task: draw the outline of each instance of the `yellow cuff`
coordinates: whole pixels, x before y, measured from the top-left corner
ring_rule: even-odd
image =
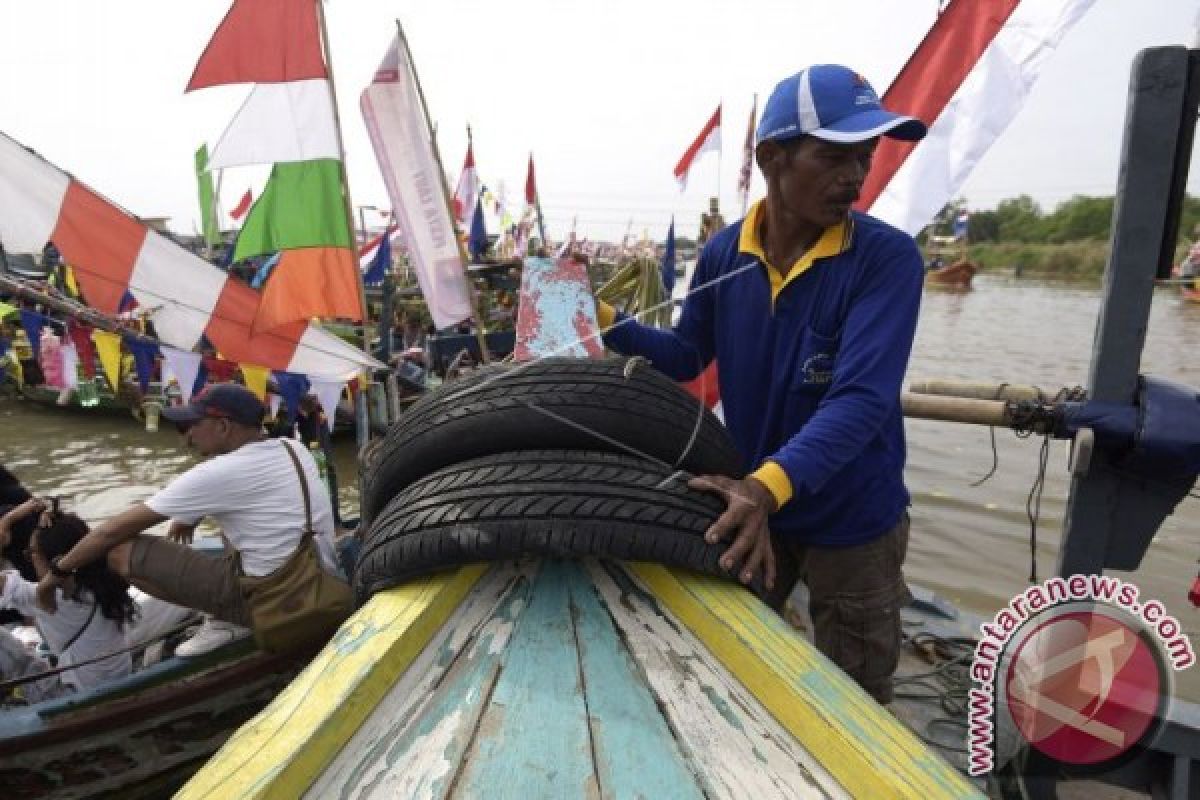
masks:
[[[616,311],[613,307],[601,300],[596,300],[596,308],[597,320],[599,327],[603,330],[610,328],[615,321],[616,315]]]
[[[776,510],[781,508],[793,497],[793,489],[790,479],[784,470],[777,462],[767,461],[750,475],[768,488],[776,500]]]

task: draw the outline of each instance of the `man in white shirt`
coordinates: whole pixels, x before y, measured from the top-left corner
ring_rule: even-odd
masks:
[[[54,587],[82,565],[106,556],[112,569],[148,594],[171,603],[204,611],[212,615],[198,634],[175,650],[178,655],[195,656],[250,634],[250,615],[240,587],[240,576],[266,576],[281,566],[300,544],[305,525],[305,505],[299,476],[287,448],[299,459],[310,500],[314,540],[322,565],[329,574],[339,575],[334,544],[334,525],[330,501],[313,457],[292,441],[266,438],[261,427],[266,409],[252,392],[236,384],[218,384],[196,396],[188,406],[163,410],[163,415],[178,425],[188,444],[208,459],[187,471],[151,498],[102,523],[57,562],[38,586],[39,603],[52,606]],[[206,516],[219,524],[226,543],[225,556],[212,558],[188,547],[195,526]],[[141,533],[168,518],[172,521],[166,538]]]

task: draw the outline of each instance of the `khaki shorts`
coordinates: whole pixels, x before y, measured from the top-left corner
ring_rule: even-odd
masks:
[[[156,536],[140,535],[134,538],[130,564],[130,582],[152,595],[172,603],[206,612],[219,619],[247,627],[251,626],[249,612],[243,598],[240,583],[242,577],[239,554],[228,547],[221,556],[207,555],[190,547]]]
[[[905,513],[897,525],[881,537],[860,545],[843,548],[805,546],[778,536],[773,538],[777,570],[776,589],[763,599],[777,611],[781,610],[797,581],[805,582],[809,590],[809,609],[814,629],[814,642],[817,648],[854,679],[882,705],[893,700],[892,677],[898,664],[901,642],[900,609],[913,600],[901,573],[909,536],[909,515]]]

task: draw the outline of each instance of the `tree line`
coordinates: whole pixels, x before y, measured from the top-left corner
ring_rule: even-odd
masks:
[[[996,243],[1057,244],[1088,241],[1105,241],[1109,239],[1115,198],[1075,195],[1047,213],[1033,197],[1023,194],[1000,202],[994,210],[969,212],[967,238],[972,244],[992,242]],[[1193,232],[1200,221],[1200,198],[1189,196],[1185,200],[1179,232],[1181,240],[1195,241]],[[966,198],[961,198],[944,207],[926,233],[951,234],[954,220],[961,211],[968,208]]]

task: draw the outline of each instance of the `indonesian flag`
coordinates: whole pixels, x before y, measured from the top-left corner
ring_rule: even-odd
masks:
[[[250,208],[253,200],[253,195],[251,190],[247,189],[237,204],[229,213],[231,218],[235,220],[240,220]]]
[[[956,193],[986,151],[1017,114],[1045,64],[1068,31],[1093,4],[1092,0],[954,0],[941,14],[882,98],[884,106],[929,122],[929,134],[919,142],[905,142],[883,137],[875,154],[873,166],[856,207],[916,235]]]
[[[473,144],[468,136],[468,146],[463,168],[454,195],[454,201],[455,219],[461,227],[465,229],[472,217],[479,198],[482,186],[477,173],[473,151]]]
[[[698,158],[704,153],[711,151],[719,152],[721,145],[720,127],[721,123],[721,107],[720,104],[695,140],[688,148],[674,169],[674,175],[680,186],[681,191],[685,190],[688,173]]]

